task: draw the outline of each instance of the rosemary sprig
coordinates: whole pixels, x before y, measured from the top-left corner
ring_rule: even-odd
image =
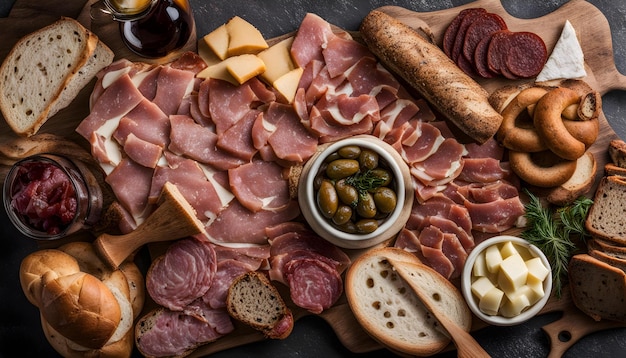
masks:
[[[360,171],[350,177],[346,178],[346,183],[352,186],[356,189],[360,196],[362,196],[369,191],[375,189],[379,187],[384,183],[384,179],[380,177],[375,175],[371,170],[367,170],[363,172]]]
[[[553,282],[557,298],[561,296],[561,290],[567,273],[569,260],[576,249],[576,245],[572,240],[572,235],[576,235],[583,241],[588,235],[584,227],[584,221],[593,200],[585,198],[579,198],[573,204],[554,210],[543,206],[539,198],[526,190],[530,201],[525,205],[526,211],[525,216],[528,221],[527,229],[521,233],[522,237],[539,248],[547,257],[552,268]]]

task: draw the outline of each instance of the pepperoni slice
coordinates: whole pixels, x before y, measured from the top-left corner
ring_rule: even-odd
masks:
[[[456,35],[451,53],[451,59],[456,62],[459,56],[461,56],[462,51],[465,39],[465,35],[467,30],[472,23],[483,14],[486,13],[486,10],[482,8],[474,8],[473,11],[468,11],[462,19],[460,24]]]
[[[510,72],[506,65],[506,58],[512,46],[514,45],[511,40],[513,32],[506,30],[501,30],[493,34],[487,50],[487,58],[488,68],[495,73],[500,74],[509,79],[518,79],[518,77]]]
[[[484,12],[484,9],[478,8],[471,8],[460,11],[459,13],[452,21],[448,26],[444,34],[443,41],[443,48],[444,52],[448,57],[452,58],[452,50],[454,46],[455,40],[463,18],[469,13],[478,11],[479,12]]]
[[[477,45],[474,54],[474,69],[478,75],[484,78],[493,78],[498,75],[489,69],[488,62],[488,48],[492,38],[492,36],[487,36],[480,41]]]
[[[490,36],[494,33],[501,30],[506,30],[507,26],[504,20],[498,15],[494,13],[484,13],[477,18],[467,29],[462,50],[463,56],[473,64],[475,50],[479,42],[485,38]]]
[[[537,76],[542,69],[547,59],[547,50],[544,41],[537,34],[530,32],[515,32],[510,38],[511,46],[505,58],[505,67],[514,75],[523,78],[528,78]]]

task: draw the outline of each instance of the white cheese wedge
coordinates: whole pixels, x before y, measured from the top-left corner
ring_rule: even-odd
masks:
[[[244,54],[255,54],[269,47],[260,31],[250,23],[240,17],[236,16],[227,22],[225,26],[229,36],[228,51],[227,49],[228,56],[234,56]]]
[[[229,82],[234,85],[238,85],[238,81],[228,72],[227,67],[227,61],[221,61],[213,65],[207,67],[201,71],[195,76],[198,78],[203,78],[201,79],[211,78],[223,80]]]
[[[530,289],[531,293],[529,297],[531,305],[537,302],[543,297],[545,296],[545,292],[544,288],[543,281],[536,278],[530,275],[527,280],[526,286]]]
[[[505,317],[514,317],[520,314],[524,310],[531,305],[530,301],[528,297],[527,292],[519,292],[519,293],[510,297],[504,301],[500,310],[500,314]]]
[[[559,79],[573,79],[585,77],[587,75],[584,64],[584,55],[576,34],[575,30],[569,20],[566,21],[561,34],[544,67],[535,80],[541,82]]]

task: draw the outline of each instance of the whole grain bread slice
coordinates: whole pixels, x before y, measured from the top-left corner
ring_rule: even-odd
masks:
[[[626,245],[626,178],[619,176],[605,176],[600,182],[594,198],[594,202],[589,211],[585,224],[586,228],[593,237],[617,243],[621,245]]]
[[[267,338],[276,339],[283,339],[289,336],[293,328],[294,322],[293,316],[291,311],[285,303],[277,289],[270,281],[266,275],[257,271],[253,271],[241,275],[235,279],[229,288],[226,301],[228,313],[234,318],[255,329],[262,332]]]
[[[16,43],[5,59],[0,69],[0,109],[6,121],[15,133],[24,136],[31,136],[53,115],[70,103],[99,70],[111,63],[114,53],[92,33],[74,19],[63,17],[52,24],[25,36]]]

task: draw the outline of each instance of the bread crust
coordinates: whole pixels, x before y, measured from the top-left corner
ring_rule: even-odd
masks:
[[[410,27],[398,20],[382,12],[374,10],[365,17],[360,26],[360,32],[371,51],[388,67],[403,78],[461,130],[478,143],[484,143],[496,133],[503,118],[490,104],[488,100],[489,95],[481,86],[459,68],[435,45],[426,40]]]

